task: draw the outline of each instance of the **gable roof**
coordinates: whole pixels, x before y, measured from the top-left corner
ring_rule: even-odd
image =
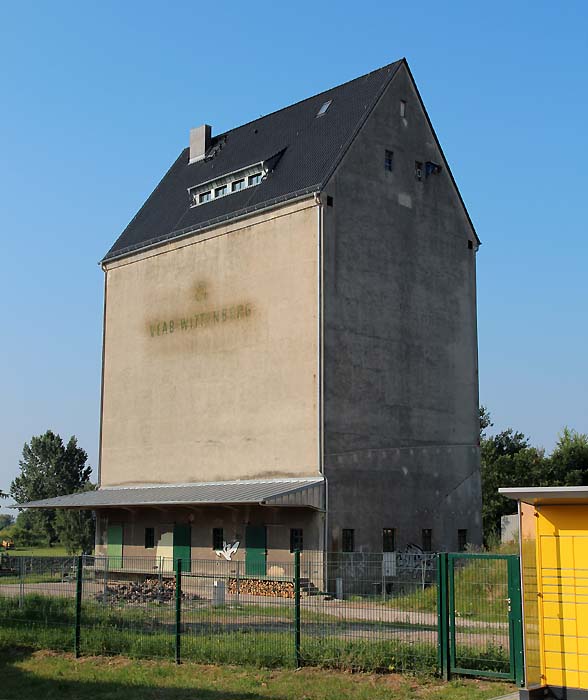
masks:
[[[331,175],[353,139],[403,61],[397,62],[212,138],[210,147],[204,160],[189,165],[189,148],[184,149],[156,188],[105,256],[104,262],[136,251],[278,203],[321,190]],[[198,206],[190,207],[188,189],[282,154],[277,166],[260,184]],[[317,117],[320,107],[329,100],[333,101],[324,115]]]

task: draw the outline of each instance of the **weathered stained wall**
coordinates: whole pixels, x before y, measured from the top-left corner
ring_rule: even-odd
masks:
[[[245,561],[245,534],[247,525],[266,526],[268,575],[283,575],[292,573],[289,568],[279,571],[277,567],[285,564],[291,567],[295,556],[290,552],[290,528],[303,528],[305,555],[315,561],[323,547],[323,515],[315,510],[300,508],[278,508],[255,506],[237,506],[225,507],[212,505],[207,507],[154,509],[145,507],[131,510],[103,509],[97,513],[98,524],[96,548],[96,556],[107,555],[107,529],[109,525],[121,525],[123,529],[123,558],[130,559],[136,558],[137,567],[161,556],[173,558],[173,532],[175,524],[189,525],[191,529],[191,559],[225,561],[217,558],[212,546],[212,528],[223,528],[225,541],[232,543],[239,541],[239,547],[231,561]],[[148,526],[154,528],[155,544],[154,548],[145,548],[145,530]]]
[[[136,255],[107,266],[103,403],[100,484],[171,483],[318,474],[317,385],[317,206],[310,200]]]
[[[421,529],[432,528],[433,549],[456,549],[458,529],[468,529],[468,541],[481,541],[478,429],[478,401],[475,263],[476,240],[446,169],[417,181],[414,161],[444,163],[406,69],[402,67],[360,132],[324,193],[333,197],[333,206],[324,207],[324,243],[325,471],[329,485],[329,518],[332,548],[341,548],[340,528],[356,529],[356,548],[382,549],[382,528],[396,528],[399,548],[409,543],[421,544]],[[384,169],[385,150],[393,151],[393,171]],[[400,100],[406,101],[406,117],[400,115]]]

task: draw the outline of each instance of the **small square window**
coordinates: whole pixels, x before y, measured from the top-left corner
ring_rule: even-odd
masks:
[[[153,527],[146,527],[145,530],[144,545],[145,549],[150,549],[154,548],[155,544],[155,536]]]
[[[404,118],[406,115],[406,105],[407,105],[406,101],[402,100],[400,100],[400,114],[401,118]]]
[[[245,180],[243,179],[239,179],[241,180],[237,180],[232,183],[232,192],[236,192],[241,190],[245,188]]]
[[[219,187],[215,188],[215,198],[223,197],[224,196],[228,194],[228,185],[224,185]]]
[[[224,541],[224,535],[223,528],[212,528],[212,549],[216,551],[223,549]]]
[[[248,186],[253,186],[258,185],[261,181],[262,176],[260,172],[255,174],[248,177]]]
[[[473,242],[472,240],[468,240],[468,249],[472,250],[473,248]]]
[[[296,551],[303,551],[303,528],[291,528],[290,531],[290,552],[292,553]]]
[[[327,195],[327,206],[329,207],[333,207],[334,203],[333,197],[329,195]]]
[[[385,150],[385,154],[384,165],[385,170],[390,172],[393,171],[393,152],[389,150]]]
[[[354,529],[342,529],[342,552],[351,552],[355,551],[354,534]]]
[[[211,200],[211,191],[207,191],[199,194],[198,202],[201,204],[208,202]]]
[[[467,541],[467,529],[458,529],[458,551],[463,551],[466,549]]]
[[[422,548],[424,552],[428,552],[432,551],[432,529],[422,529]]]
[[[395,552],[395,529],[391,528],[384,528],[383,530],[382,541],[383,547],[382,552]]]

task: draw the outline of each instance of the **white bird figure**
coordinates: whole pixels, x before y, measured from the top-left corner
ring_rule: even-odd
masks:
[[[231,561],[232,555],[236,553],[239,547],[240,542],[238,541],[230,544],[225,541],[223,543],[223,548],[219,550],[215,550],[216,555],[219,557],[224,557],[227,561]]]

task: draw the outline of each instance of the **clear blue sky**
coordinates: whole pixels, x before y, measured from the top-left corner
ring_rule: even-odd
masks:
[[[188,141],[188,128],[207,122],[218,133],[406,56],[483,244],[478,255],[480,395],[493,414],[496,429],[513,426],[550,451],[563,425],[588,431],[586,361],[588,342],[587,304],[588,98],[588,4],[584,2],[358,2],[222,3],[172,2],[41,2],[2,4],[0,15],[0,231],[2,243],[1,303],[0,488],[9,489],[24,442],[50,428],[66,437],[75,434],[96,465],[98,440],[102,297],[102,274],[97,263]]]

